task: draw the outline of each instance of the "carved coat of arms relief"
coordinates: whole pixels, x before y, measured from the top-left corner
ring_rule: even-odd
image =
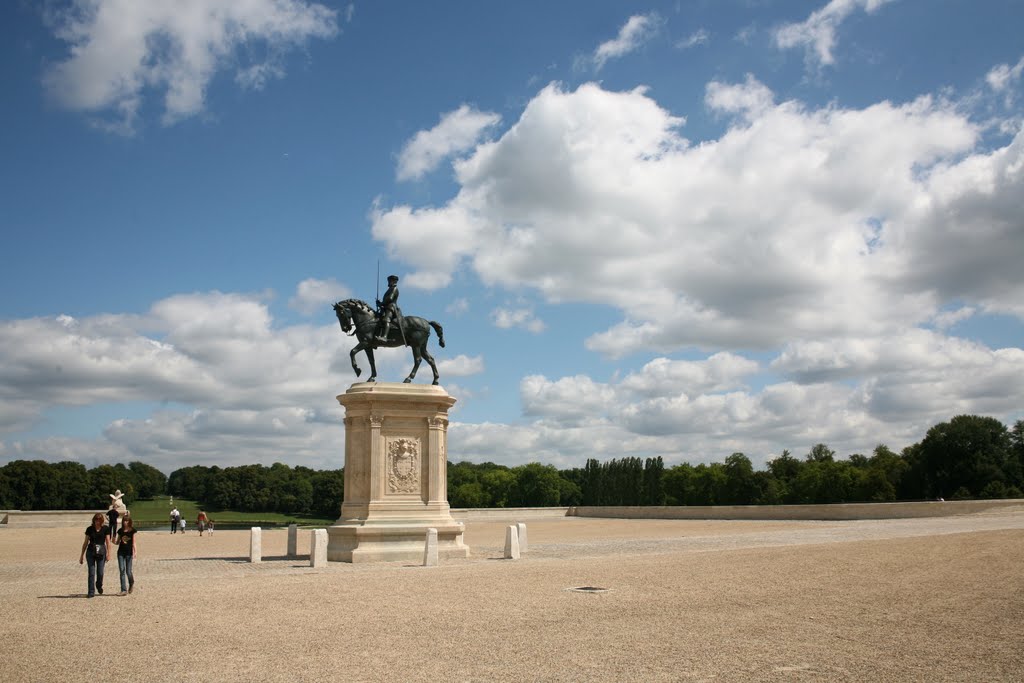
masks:
[[[397,437],[388,439],[386,445],[386,465],[388,493],[420,493],[421,472],[420,443],[418,438]]]

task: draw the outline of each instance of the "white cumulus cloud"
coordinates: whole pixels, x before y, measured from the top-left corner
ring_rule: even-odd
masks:
[[[484,372],[485,366],[484,361],[482,356],[467,356],[463,354],[459,354],[453,358],[439,361],[438,364],[439,373],[443,376],[454,376],[461,377],[479,374]]]
[[[545,328],[544,322],[536,317],[531,308],[504,308],[500,307],[493,310],[491,314],[492,321],[495,326],[502,329],[518,328],[525,329],[536,334],[542,332]]]
[[[631,16],[620,29],[617,37],[600,44],[595,50],[591,58],[596,69],[600,70],[609,60],[620,58],[638,49],[654,35],[660,23],[660,17],[655,13]]]
[[[352,296],[352,292],[348,287],[332,278],[324,280],[313,278],[309,278],[299,283],[295,293],[288,302],[290,307],[307,315],[311,315],[324,310],[332,303]]]
[[[491,112],[482,112],[464,104],[457,109],[443,115],[438,125],[429,130],[421,130],[406,143],[399,156],[397,174],[398,180],[406,180],[417,179],[434,170],[447,158],[470,149],[478,142],[481,136],[500,122],[500,116]]]
[[[238,47],[258,45],[266,47],[264,60],[238,69],[236,80],[245,87],[262,88],[269,79],[284,75],[281,57],[288,49],[302,45],[312,38],[330,38],[337,34],[337,12],[321,4],[298,0],[247,0],[243,2],[223,2],[216,0],[75,0],[70,7],[54,10],[51,15],[57,37],[69,45],[70,57],[51,66],[45,74],[45,84],[57,101],[68,108],[100,114],[104,127],[131,134],[145,92],[151,89],[164,92],[164,124],[170,124],[203,111],[207,87],[217,72],[235,65]]]
[[[799,47],[805,48],[808,62],[823,65],[832,65],[835,61],[833,51],[837,42],[837,29],[842,22],[855,11],[860,10],[871,13],[892,0],[831,0],[826,6],[815,11],[803,22],[785,24],[777,29],[774,34],[775,45],[784,49]]]
[[[708,83],[705,106],[728,119],[726,132],[694,146],[681,134],[685,119],[661,108],[642,88],[618,93],[590,83],[568,92],[554,83],[538,93],[512,127],[456,164],[459,192],[444,205],[375,207],[373,234],[434,285],[446,285],[457,269],[468,265],[485,284],[515,290],[531,287],[552,303],[579,302],[609,305],[622,311],[622,322],[589,338],[587,347],[613,357],[645,350],[666,354],[685,348],[772,348],[793,338],[828,338],[850,334],[887,334],[929,321],[955,301],[990,312],[1024,315],[1024,278],[1019,267],[1024,196],[1024,135],[994,149],[979,148],[981,126],[944,100],[925,95],[907,102],[882,102],[859,108],[808,105],[793,100],[780,102],[765,85],[750,75],[741,83]],[[525,317],[510,305],[494,320],[507,325]]]

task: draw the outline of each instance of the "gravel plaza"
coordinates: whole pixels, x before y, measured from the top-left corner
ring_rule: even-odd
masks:
[[[5,529],[0,532],[0,601],[6,626],[0,676],[3,682],[117,679],[129,681],[930,681],[1020,681],[1024,673],[1024,507],[940,518],[856,521],[714,521],[563,518],[528,520],[529,548],[518,561],[502,560],[505,521],[467,522],[465,538],[472,557],[426,568],[407,563],[308,565],[309,530],[299,531],[299,557],[286,558],[286,530],[263,530],[263,563],[248,562],[249,532],[221,529],[211,536],[150,531],[140,533],[134,595],[118,597],[117,563],[108,563],[104,596],[85,600],[86,572],[78,563],[82,529]],[[579,586],[608,589],[578,593]]]

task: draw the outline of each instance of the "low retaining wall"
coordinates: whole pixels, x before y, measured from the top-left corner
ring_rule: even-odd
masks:
[[[91,522],[93,516],[96,512],[105,514],[105,510],[44,511],[43,511],[32,511],[6,510],[0,519],[7,528],[44,528],[67,527],[87,527]]]
[[[732,520],[826,520],[889,519],[948,516],[998,510],[1002,508],[1024,508],[1024,499],[984,500],[806,505],[724,506],[598,506],[499,508],[460,508],[451,510],[452,517],[460,521],[521,521],[533,519],[576,517],[590,518]],[[104,514],[106,510],[82,511],[35,511],[1,510],[0,515],[0,528],[87,527],[96,511]]]
[[[568,516],[570,508],[566,507],[528,507],[524,508],[470,508],[452,509],[451,514],[456,520],[465,521],[518,521],[531,519],[564,517]]]
[[[1001,500],[934,501],[914,502],[829,504],[817,505],[712,506],[579,506],[568,508],[568,516],[599,518],[727,520],[844,520],[889,519],[952,516],[1013,507],[1024,508],[1024,500],[1018,499]]]

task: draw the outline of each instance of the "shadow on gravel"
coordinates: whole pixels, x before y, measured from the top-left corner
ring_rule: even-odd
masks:
[[[233,563],[250,563],[250,559],[246,556],[236,557],[221,557],[198,557],[176,558],[166,558],[154,560],[155,562],[166,563],[204,561],[213,561]],[[262,558],[262,562],[309,560],[309,554],[292,557],[286,556],[271,556]]]
[[[75,593],[77,594],[59,595],[50,595],[38,596],[38,599],[78,599],[76,598],[88,599],[88,594]],[[97,595],[96,598],[113,597],[117,597],[116,593],[107,595]]]

